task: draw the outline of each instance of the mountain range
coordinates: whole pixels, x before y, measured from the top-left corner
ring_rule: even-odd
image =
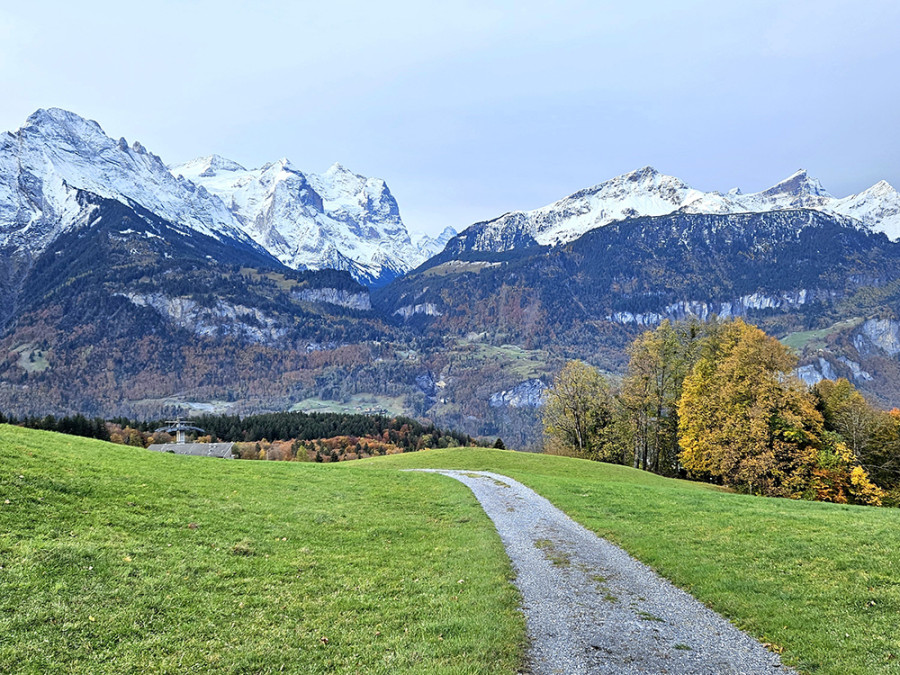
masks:
[[[884,181],[856,195],[837,199],[803,171],[758,194],[702,192],[648,167],[619,176],[532,211],[514,212],[433,238],[410,235],[386,183],[334,165],[322,174],[303,173],[285,159],[252,170],[216,155],[169,167],[138,143],[110,139],[97,124],[61,109],[38,110],[19,131],[0,135],[0,357],[0,410],[29,414],[167,415],[193,411],[253,412],[289,409],[382,409],[416,415],[479,436],[501,436],[515,447],[536,441],[542,393],[566,358],[582,358],[616,375],[624,370],[627,341],[664,320],[743,316],[797,349],[805,381],[845,375],[883,406],[900,405],[900,195]]]
[[[530,245],[560,245],[574,240],[591,230],[624,219],[645,216],[659,216],[677,213],[716,214],[762,213],[790,209],[811,209],[834,215],[847,216],[886,234],[893,239],[900,237],[900,195],[887,181],[881,181],[863,192],[840,199],[829,194],[817,180],[800,170],[772,187],[758,193],[742,194],[738,188],[725,193],[698,191],[677,178],[660,173],[651,167],[644,167],[583,190],[536,210],[507,213],[497,218],[472,225],[450,241],[450,252],[473,251],[490,251],[499,252]]]
[[[454,231],[448,228],[437,239],[419,234],[414,242],[401,219],[397,204],[383,180],[359,176],[336,164],[322,175],[304,174],[283,159],[252,171],[214,155],[171,168],[139,143],[109,138],[97,123],[58,108],[36,111],[17,132],[0,135],[0,248],[13,249],[34,258],[56,237],[84,219],[74,196],[78,190],[141,207],[183,229],[189,229],[220,240],[225,238],[258,247],[292,269],[344,269],[366,284],[379,285],[412,268],[440,250]]]

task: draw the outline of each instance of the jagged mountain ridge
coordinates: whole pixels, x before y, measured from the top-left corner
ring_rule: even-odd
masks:
[[[317,269],[325,267],[349,270],[372,285],[383,283],[417,266],[438,251],[456,231],[446,230],[436,239],[421,235],[414,242],[402,221],[397,203],[384,181],[355,174],[337,163],[322,174],[303,174],[285,158],[251,171],[230,160],[214,155],[171,167],[172,175],[181,176],[220,197],[251,237],[283,263],[295,269]]]
[[[696,214],[682,212],[617,221],[557,247],[535,246],[497,253],[480,251],[467,252],[462,259],[443,260],[446,252],[376,295],[386,310],[404,316],[423,314],[448,327],[453,324],[453,317],[489,302],[497,291],[519,289],[523,298],[539,304],[546,320],[562,324],[576,323],[579,317],[623,325],[652,326],[665,319],[681,319],[692,315],[747,316],[746,310],[776,309],[776,304],[754,306],[740,299],[758,294],[775,295],[806,292],[796,305],[812,302],[817,293],[837,297],[858,286],[882,286],[900,276],[900,243],[894,243],[855,219],[823,213],[812,209],[794,209],[757,213],[727,214]],[[684,308],[692,303],[701,303],[706,309],[696,312]],[[431,308],[429,312],[409,310],[414,305]],[[463,325],[458,330],[474,330],[475,326]]]
[[[106,135],[97,123],[59,108],[36,111],[17,132],[0,134],[0,247],[16,249],[35,257],[57,236],[74,225],[81,211],[76,198],[77,191],[86,191],[102,197],[139,205],[185,230],[193,230],[218,239],[227,238],[246,243],[253,243],[219,199],[185,181],[174,178],[159,158],[135,141],[130,147],[124,139],[115,141]]]
[[[468,251],[450,257],[450,250],[374,295],[376,305],[430,334],[440,333],[462,339],[491,325],[497,344],[525,345],[581,358],[617,373],[624,367],[624,349],[630,338],[667,320],[743,317],[778,336],[838,325],[853,317],[862,321],[881,314],[896,317],[900,308],[896,289],[900,287],[900,245],[855,219],[806,208],[735,214],[676,213],[622,220],[590,231],[571,242],[556,246],[522,246],[504,252]],[[876,367],[870,366],[872,354],[848,339],[826,358],[831,371],[850,377],[863,388],[893,405],[899,393],[890,382],[898,364],[886,349]],[[822,367],[807,376],[822,377]]]
[[[884,180],[860,193],[841,199],[835,198],[826,191],[820,182],[801,170],[767,190],[743,195],[737,188],[726,193],[697,191],[678,178],[660,173],[651,167],[644,167],[580,191],[539,209],[507,213],[495,219],[474,224],[451,240],[442,255],[445,260],[464,251],[505,251],[524,246],[556,246],[573,241],[592,229],[628,218],[665,215],[676,212],[710,214],[760,213],[788,209],[806,208],[853,218],[894,239],[900,237],[900,194]]]
[[[345,269],[366,283],[383,283],[417,265],[438,249],[441,241],[417,235],[415,244],[401,221],[397,204],[383,180],[363,178],[337,165],[321,176],[305,176],[284,159],[252,172],[219,157],[194,173],[200,185],[184,177],[197,162],[182,167],[176,177],[161,160],[137,142],[116,141],[106,135],[98,124],[64,110],[53,108],[36,111],[18,131],[0,134],[0,248],[15,251],[20,257],[35,258],[58,236],[76,225],[81,215],[74,195],[80,190],[144,208],[178,227],[220,239],[225,238],[265,250],[293,269]],[[211,174],[241,174],[229,193]]]

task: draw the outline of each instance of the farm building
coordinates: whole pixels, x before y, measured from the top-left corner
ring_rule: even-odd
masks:
[[[226,442],[228,443],[177,443],[155,444],[148,446],[148,450],[159,452],[170,452],[176,454],[216,457],[228,459],[234,459],[234,443]]]

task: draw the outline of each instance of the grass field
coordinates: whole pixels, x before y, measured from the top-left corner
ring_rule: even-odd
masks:
[[[850,329],[862,323],[863,319],[859,318],[851,318],[834,324],[826,328],[816,330],[793,332],[781,339],[781,342],[792,349],[799,355],[825,348],[827,345],[826,339],[831,335],[840,331]]]
[[[440,476],[399,472],[400,468],[437,467],[497,471],[531,486],[586,526],[613,540],[754,635],[770,643],[803,672],[828,675],[900,673],[900,511],[758,498],[727,493],[707,485],[671,480],[626,468],[564,458],[475,449],[437,450],[336,464],[234,462],[168,455],[0,425],[0,672],[155,672],[314,673],[329,672],[514,673],[521,662],[524,626],[501,544],[474,498],[460,483]]]
[[[0,425],[0,672],[50,673],[201,672],[232,673],[398,673],[510,673],[520,664],[524,621],[516,611],[518,596],[509,582],[511,571],[496,533],[465,487],[448,481],[436,485],[431,476],[386,470],[356,471],[333,465],[215,460],[164,454]]]
[[[404,404],[404,396],[394,397],[366,393],[351,395],[346,402],[342,402],[311,397],[295,403],[289,410],[310,413],[321,412],[330,413],[360,414],[370,410],[386,410],[388,415],[401,415],[408,414]]]
[[[543,350],[527,350],[515,345],[506,344],[498,346],[467,339],[461,339],[456,341],[457,350],[461,350],[469,362],[469,366],[485,363],[500,363],[504,365],[505,372],[513,374],[517,377],[524,379],[540,377],[548,371],[549,354]],[[457,351],[450,351],[451,355],[458,355]]]
[[[383,458],[376,466],[430,467],[496,471],[514,478],[536,490],[582,524],[618,544],[711,607],[732,619],[736,625],[784,652],[784,659],[804,672],[819,675],[863,675],[900,672],[900,510],[771,499],[728,493],[706,485],[668,479],[623,467],[559,457],[469,449],[452,451],[431,451]],[[360,466],[375,466],[371,460],[362,460]]]

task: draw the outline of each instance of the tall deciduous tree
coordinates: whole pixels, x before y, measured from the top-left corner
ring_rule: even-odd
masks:
[[[667,475],[676,474],[678,467],[678,425],[677,402],[681,394],[683,383],[695,360],[700,337],[704,331],[702,325],[695,321],[672,324],[667,320],[654,330],[645,332],[630,345],[628,351],[630,359],[620,398],[628,414],[634,447],[633,466]]]
[[[558,445],[577,456],[594,459],[605,459],[610,447],[610,428],[613,423],[615,403],[606,380],[598,370],[578,360],[568,362],[560,372],[547,393],[543,416],[544,429],[549,443]]]
[[[796,495],[806,482],[808,472],[815,463],[822,432],[822,417],[815,408],[813,399],[804,386],[790,374],[797,360],[786,347],[757,328],[738,320],[722,326],[715,336],[705,341],[700,357],[685,381],[678,407],[682,451],[680,457],[685,468],[695,476],[707,475],[731,485],[743,486],[754,492],[773,495]]]
[[[825,379],[814,386],[813,392],[818,400],[818,406],[823,415],[826,427],[838,433],[857,459],[861,461],[869,448],[878,425],[879,412],[872,407],[847,379],[841,378],[835,381]]]

